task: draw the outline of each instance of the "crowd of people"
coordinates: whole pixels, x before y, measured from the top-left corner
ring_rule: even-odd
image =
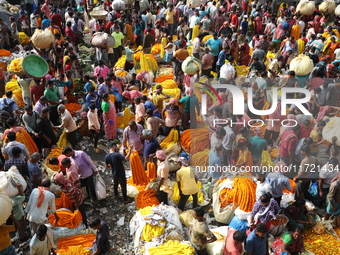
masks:
[[[169,205],[171,180],[177,181],[180,192],[178,212],[185,211],[188,198],[192,195],[195,221],[190,232],[191,244],[198,254],[207,254],[207,244],[216,241],[216,236],[210,231],[204,216],[207,208],[198,207],[198,176],[192,163],[192,155],[187,151],[178,154],[179,169],[175,175],[169,173],[167,155],[157,138],[166,137],[175,129],[179,132],[200,127],[209,129],[210,150],[207,163],[210,168],[208,179],[211,183],[210,198],[214,186],[225,179],[234,177],[231,173],[211,170],[222,166],[248,167],[261,170],[250,173],[256,184],[256,201],[248,218],[249,233],[231,229],[226,238],[223,255],[242,254],[243,244],[247,254],[264,255],[270,250],[274,254],[301,254],[305,253],[303,232],[316,225],[316,219],[306,206],[306,199],[322,211],[319,216],[325,219],[340,213],[340,185],[338,136],[326,141],[322,131],[333,118],[339,116],[340,25],[338,16],[321,13],[317,5],[313,15],[305,16],[296,11],[296,5],[281,3],[277,11],[272,2],[246,1],[203,1],[195,8],[185,1],[162,2],[142,0],[120,11],[114,10],[111,0],[94,3],[90,1],[64,2],[60,4],[47,0],[38,6],[27,2],[19,9],[19,19],[10,18],[9,23],[0,19],[0,48],[25,55],[36,54],[45,59],[49,66],[49,73],[43,78],[32,78],[26,75],[11,75],[0,68],[0,92],[4,97],[0,100],[1,120],[6,127],[2,140],[0,171],[8,171],[14,165],[32,189],[24,191],[22,184],[17,184],[18,196],[12,197],[13,211],[6,224],[0,226],[0,254],[17,254],[8,234],[17,230],[19,242],[25,242],[30,238],[30,255],[54,254],[56,249],[46,215],[53,214],[58,219],[54,194],[49,189],[52,183],[57,185],[72,206],[71,210],[80,210],[84,225],[97,231],[92,254],[109,254],[109,226],[98,218],[88,223],[83,193],[85,188],[91,206],[99,205],[93,180],[99,172],[88,154],[79,148],[80,136],[90,136],[95,154],[104,153],[98,147],[100,138],[104,137],[109,151],[103,158],[106,169],[111,169],[114,183],[114,198],[128,205],[133,200],[127,196],[127,182],[124,162],[129,161],[132,152],[137,151],[145,168],[153,161],[157,166],[157,184],[155,188],[159,202]],[[163,92],[163,87],[153,81],[154,75],[145,70],[136,75],[134,55],[139,52],[150,55],[152,47],[160,43],[164,51],[164,58],[158,58],[159,66],[171,69],[181,91],[177,97]],[[305,88],[311,92],[311,99],[302,105],[311,113],[307,116],[296,105],[289,105],[284,116],[280,109],[285,106],[279,101],[274,112],[267,116],[258,116],[248,109],[247,97],[252,97],[253,107],[258,110],[269,109],[273,102],[272,87]],[[106,33],[115,39],[113,47],[95,48],[94,71],[89,75],[82,72],[79,49],[87,34],[94,35],[98,32]],[[208,99],[207,116],[201,116],[201,93],[211,95],[207,92],[197,92],[202,76],[207,84],[225,83],[235,85],[245,93],[245,101],[239,102],[228,89],[217,89],[218,101]],[[31,37],[36,29],[49,29],[56,38],[48,50],[37,49],[31,42],[25,45],[19,44],[19,31]],[[62,131],[66,132],[67,144],[59,157],[48,157],[48,164],[59,168],[51,183],[41,164],[57,144]],[[297,75],[290,67],[290,62],[300,54],[306,54],[313,62],[314,68],[306,75]],[[280,219],[283,215],[288,218],[287,231],[276,237],[272,247],[267,247],[271,221]],[[201,61],[201,69],[193,76],[182,71],[182,63],[190,55]],[[244,76],[225,77],[222,66],[227,62],[235,68],[239,66],[249,67]],[[24,105],[20,108],[17,96],[4,85],[14,78],[21,88]],[[78,104],[81,97],[85,103],[81,112],[82,124],[76,123],[74,113],[67,109],[67,104]],[[33,154],[29,152],[28,144],[18,142],[17,138],[22,130],[26,130],[37,149]],[[134,116],[120,134],[117,117],[125,113],[125,106]],[[261,172],[266,152],[272,156],[270,160],[277,166],[276,171],[269,173]],[[283,210],[281,203],[284,189],[295,193],[294,203]],[[130,72],[130,78],[120,77],[115,73],[115,66],[124,54],[126,59],[123,71]],[[97,20],[89,15],[94,7],[104,8],[108,14],[105,20]],[[77,86],[76,77],[84,82],[80,97],[72,93]],[[244,115],[232,115],[235,104],[244,104]],[[299,93],[286,94],[289,99],[300,98]],[[290,125],[282,127],[281,120],[287,120]],[[252,94],[248,94],[247,88],[252,88]],[[281,122],[271,122],[267,119],[275,119]],[[250,123],[254,128],[242,123]]]

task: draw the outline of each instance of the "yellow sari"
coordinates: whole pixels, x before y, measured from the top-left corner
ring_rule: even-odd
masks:
[[[251,167],[253,163],[252,158],[252,156],[249,150],[247,149],[246,149],[242,151],[239,151],[239,156],[237,160],[236,165],[242,164],[243,163],[242,167],[243,166],[247,166]]]
[[[130,24],[126,24],[126,37],[127,41],[134,42],[134,35],[132,27]]]

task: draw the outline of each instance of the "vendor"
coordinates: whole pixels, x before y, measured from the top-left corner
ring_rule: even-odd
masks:
[[[144,129],[142,132],[142,139],[144,143],[144,149],[143,147],[144,153],[144,166],[146,170],[146,167],[148,162],[152,162],[155,160],[153,160],[155,156],[157,150],[161,150],[162,149],[158,142],[152,135],[151,131],[147,129]]]
[[[337,215],[340,213],[340,176],[338,173],[337,179],[333,182],[331,183],[328,195],[327,196],[328,205],[327,208],[327,212],[328,214]]]
[[[168,204],[168,194],[172,194],[173,189],[171,181],[169,179],[169,167],[168,162],[166,159],[166,155],[164,151],[159,149],[156,153],[156,158],[158,159],[157,170],[157,178],[159,182],[157,188],[156,188],[158,200],[160,201],[160,203]]]
[[[263,194],[257,202],[255,202],[253,209],[250,216],[248,218],[249,227],[254,228],[260,223],[264,223],[267,227],[268,231],[271,225],[272,219],[276,219],[280,218],[279,213],[281,209],[280,208],[277,202],[272,198],[270,194],[266,193],[267,194]]]
[[[275,255],[279,255],[284,254],[285,251],[288,254],[303,254],[305,253],[304,244],[304,239],[302,233],[302,229],[298,228],[297,228],[292,232],[286,232],[280,237],[276,238],[272,246],[272,250]]]
[[[297,228],[297,227],[303,230],[304,230],[306,226],[314,226],[315,224],[314,220],[313,219],[309,213],[306,207],[304,199],[297,199],[293,204],[286,208],[284,213],[289,219],[289,221],[287,225],[288,230],[291,231]]]

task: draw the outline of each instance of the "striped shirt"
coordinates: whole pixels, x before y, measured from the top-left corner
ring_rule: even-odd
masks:
[[[83,195],[81,190],[75,187],[74,183],[73,185],[69,180],[66,180],[64,184],[60,187],[61,190],[72,203],[76,203],[81,204],[83,201]]]

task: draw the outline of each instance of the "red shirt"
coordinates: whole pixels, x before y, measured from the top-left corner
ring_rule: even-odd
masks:
[[[106,32],[109,33],[110,33],[110,29],[113,24],[113,22],[111,21],[107,23],[105,27]]]
[[[30,89],[31,94],[34,94],[35,95],[34,100],[34,106],[36,103],[40,98],[40,97],[44,95],[45,85],[44,83],[41,84],[32,86]]]
[[[155,37],[155,30],[151,28],[150,29],[150,34],[154,36],[152,37]],[[144,34],[148,33],[147,32],[147,29],[144,29]]]
[[[236,230],[233,229],[229,231],[225,241],[225,246],[223,251],[223,255],[235,255],[242,254],[242,243],[236,243],[233,238],[234,233],[238,230]]]
[[[289,152],[292,151],[294,152],[296,148],[298,142],[298,138],[294,133],[292,130],[286,130],[283,134],[281,139],[281,143],[279,149],[279,155],[282,157],[289,157]]]
[[[310,134],[313,129],[313,127],[311,126],[309,126],[306,128],[303,126],[302,125],[299,131],[299,139],[305,138],[310,136]]]
[[[137,90],[132,90],[130,91],[124,91],[122,94],[122,96],[126,98],[130,101],[134,101],[134,98],[138,97],[142,97],[143,95],[142,93]]]
[[[53,20],[56,26],[58,26],[60,29],[62,26],[62,18],[60,14],[55,14],[51,16],[51,20]]]

